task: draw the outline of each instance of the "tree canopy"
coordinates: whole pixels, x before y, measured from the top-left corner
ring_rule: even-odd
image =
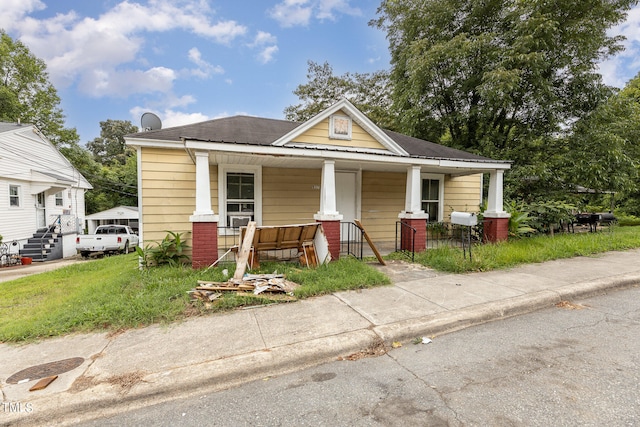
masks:
[[[493,157],[522,160],[531,143],[558,133],[562,126],[583,117],[599,105],[612,91],[602,83],[595,66],[598,62],[620,49],[619,38],[607,35],[607,29],[621,21],[635,0],[484,0],[480,1],[454,0],[384,0],[378,10],[379,18],[371,23],[386,31],[390,46],[394,105],[400,112],[400,130],[415,136]]]
[[[124,136],[128,134],[138,132],[138,128],[129,121],[108,119],[100,122],[101,131],[100,136],[87,143],[87,148],[93,155],[95,160],[104,165],[115,163],[122,165],[126,164],[127,152],[127,148],[125,144]]]
[[[334,75],[332,67],[326,62],[321,65],[312,61],[308,61],[307,83],[299,85],[293,92],[304,102],[288,107],[284,110],[286,120],[299,121],[305,121],[309,119],[343,98],[347,99],[351,102],[361,111],[380,126],[390,129],[395,128],[395,119],[392,114],[392,108],[391,89],[388,72],[382,71],[371,73],[346,73],[341,76]]]
[[[51,142],[58,146],[78,144],[79,138],[75,129],[65,128],[63,112],[59,105],[60,99],[55,88],[49,81],[44,61],[34,56],[26,46],[19,41],[15,41],[1,29],[0,32],[0,120],[10,122],[21,122],[34,124],[44,133]]]
[[[127,120],[118,120],[109,119],[100,122],[101,131],[100,135],[87,144],[85,152],[89,158],[79,157],[84,160],[76,166],[92,184],[94,189],[87,193],[86,199],[87,213],[93,213],[121,205],[136,206],[138,202],[137,197],[137,159],[135,151],[125,145],[124,136],[138,131],[137,127]]]
[[[617,193],[620,201],[629,205],[627,210],[636,215],[640,214],[638,202],[640,198],[639,172],[640,164],[640,106],[640,73],[625,86],[625,88],[602,104],[589,115],[575,124],[572,134],[567,139],[567,154],[563,169],[570,173],[566,180],[585,187],[597,193]]]

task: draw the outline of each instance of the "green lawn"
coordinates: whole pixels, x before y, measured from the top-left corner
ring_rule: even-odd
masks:
[[[190,268],[155,267],[144,271],[138,270],[138,258],[136,253],[83,262],[56,270],[0,284],[0,342],[28,341],[75,332],[110,331],[176,321],[189,317],[250,305],[274,303],[259,296],[240,296],[230,293],[209,306],[199,302],[191,303],[187,292],[196,286],[198,280],[225,281],[222,271],[225,267],[233,275],[234,265],[196,272]],[[561,234],[554,237],[540,236],[501,243],[473,246],[473,260],[463,257],[463,250],[447,247],[430,250],[416,255],[416,262],[442,271],[457,272],[483,271],[582,255],[587,256],[606,251],[621,250],[640,247],[640,227],[618,227],[612,232]],[[295,264],[263,263],[260,273],[282,273],[301,286],[295,292],[295,297],[302,298],[340,291],[388,284],[390,280],[373,267],[352,258],[343,259],[315,269],[302,268]],[[390,258],[402,259],[402,255],[394,254]]]
[[[587,256],[609,251],[623,250],[640,247],[640,227],[614,227],[611,232],[605,229],[596,233],[577,233],[557,234],[552,237],[545,235],[519,239],[512,239],[507,242],[472,246],[472,257],[470,261],[468,251],[465,258],[463,251],[457,248],[445,247],[426,251],[416,255],[415,262],[441,271],[458,273],[502,269],[528,263],[535,263],[578,256]],[[400,259],[399,253],[392,256]]]
[[[208,307],[199,302],[191,303],[187,292],[197,286],[197,280],[225,281],[222,271],[225,267],[233,275],[234,265],[196,272],[188,267],[181,268],[157,267],[142,271],[138,270],[138,256],[133,254],[108,257],[80,263],[49,272],[31,276],[0,284],[0,342],[14,342],[56,336],[79,331],[117,330],[179,320],[187,317],[249,305],[273,303],[261,297],[239,297],[231,293]],[[299,267],[294,264],[282,264],[264,263],[260,272],[271,273],[275,270],[286,275],[288,279],[301,285],[295,292],[296,297],[301,298],[343,290],[370,287],[389,283],[388,278],[373,268],[350,257],[313,270]]]

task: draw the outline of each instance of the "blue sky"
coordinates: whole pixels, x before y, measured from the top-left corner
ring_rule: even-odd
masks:
[[[0,27],[29,47],[32,52],[47,63],[50,80],[58,90],[68,126],[77,129],[84,144],[100,134],[99,122],[108,119],[130,120],[139,127],[142,113],[149,111],[158,115],[166,127],[239,114],[283,119],[283,108],[299,102],[292,92],[299,84],[306,83],[307,61],[329,62],[336,74],[373,71],[389,68],[389,56],[385,34],[367,25],[374,17],[380,0],[127,0],[3,0],[0,9]],[[626,51],[599,66],[606,83],[621,87],[640,70],[640,6],[631,11],[626,22],[610,32],[627,36]]]

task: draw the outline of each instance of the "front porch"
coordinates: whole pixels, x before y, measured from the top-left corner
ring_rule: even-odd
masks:
[[[194,150],[191,155],[196,167],[195,209],[189,219],[192,225],[192,263],[195,268],[211,265],[233,245],[239,245],[239,227],[253,220],[260,226],[295,224],[321,222],[328,240],[332,260],[348,253],[358,257],[367,256],[371,253],[366,241],[358,247],[358,239],[352,239],[344,225],[359,218],[380,251],[387,253],[400,249],[418,252],[438,244],[427,231],[429,212],[437,218],[437,222],[447,223],[449,218],[444,206],[476,211],[481,202],[482,176],[477,168],[450,166],[446,168],[411,164],[380,162],[357,162],[347,159],[276,158],[272,156],[224,155],[215,151]],[[489,208],[484,216],[492,218],[491,223],[508,223],[508,216],[502,209],[502,169],[481,170],[490,177]],[[505,226],[486,228],[484,238],[491,241],[507,239]],[[397,221],[418,231],[411,241],[397,238]],[[281,255],[292,259],[297,254]],[[425,185],[431,185],[431,190],[425,191]]]

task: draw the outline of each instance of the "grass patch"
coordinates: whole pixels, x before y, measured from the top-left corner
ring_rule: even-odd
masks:
[[[557,234],[553,237],[547,236],[537,236],[493,244],[475,245],[472,250],[472,261],[464,257],[462,249],[447,247],[427,250],[416,255],[415,262],[441,271],[457,273],[503,269],[529,263],[536,263],[578,256],[589,256],[608,251],[625,250],[640,247],[640,227],[614,227],[611,232],[605,231],[594,233]],[[399,259],[399,253],[392,256]]]
[[[0,283],[0,342],[31,341],[37,339],[62,335],[74,332],[109,331],[140,327],[156,323],[168,323],[195,315],[232,309],[242,306],[274,302],[260,297],[240,296],[229,293],[206,309],[203,303],[191,303],[187,291],[196,287],[197,280],[226,281],[223,271],[226,267],[232,276],[235,266],[219,267],[204,271],[193,270],[189,267],[176,267],[162,266],[143,271],[138,270],[138,258],[136,254],[129,254],[88,261],[8,282]],[[343,290],[375,286],[389,283],[388,278],[373,268],[352,258],[346,258],[314,270],[284,263],[264,263],[259,273],[271,273],[276,270],[300,285],[295,294],[298,299]]]

